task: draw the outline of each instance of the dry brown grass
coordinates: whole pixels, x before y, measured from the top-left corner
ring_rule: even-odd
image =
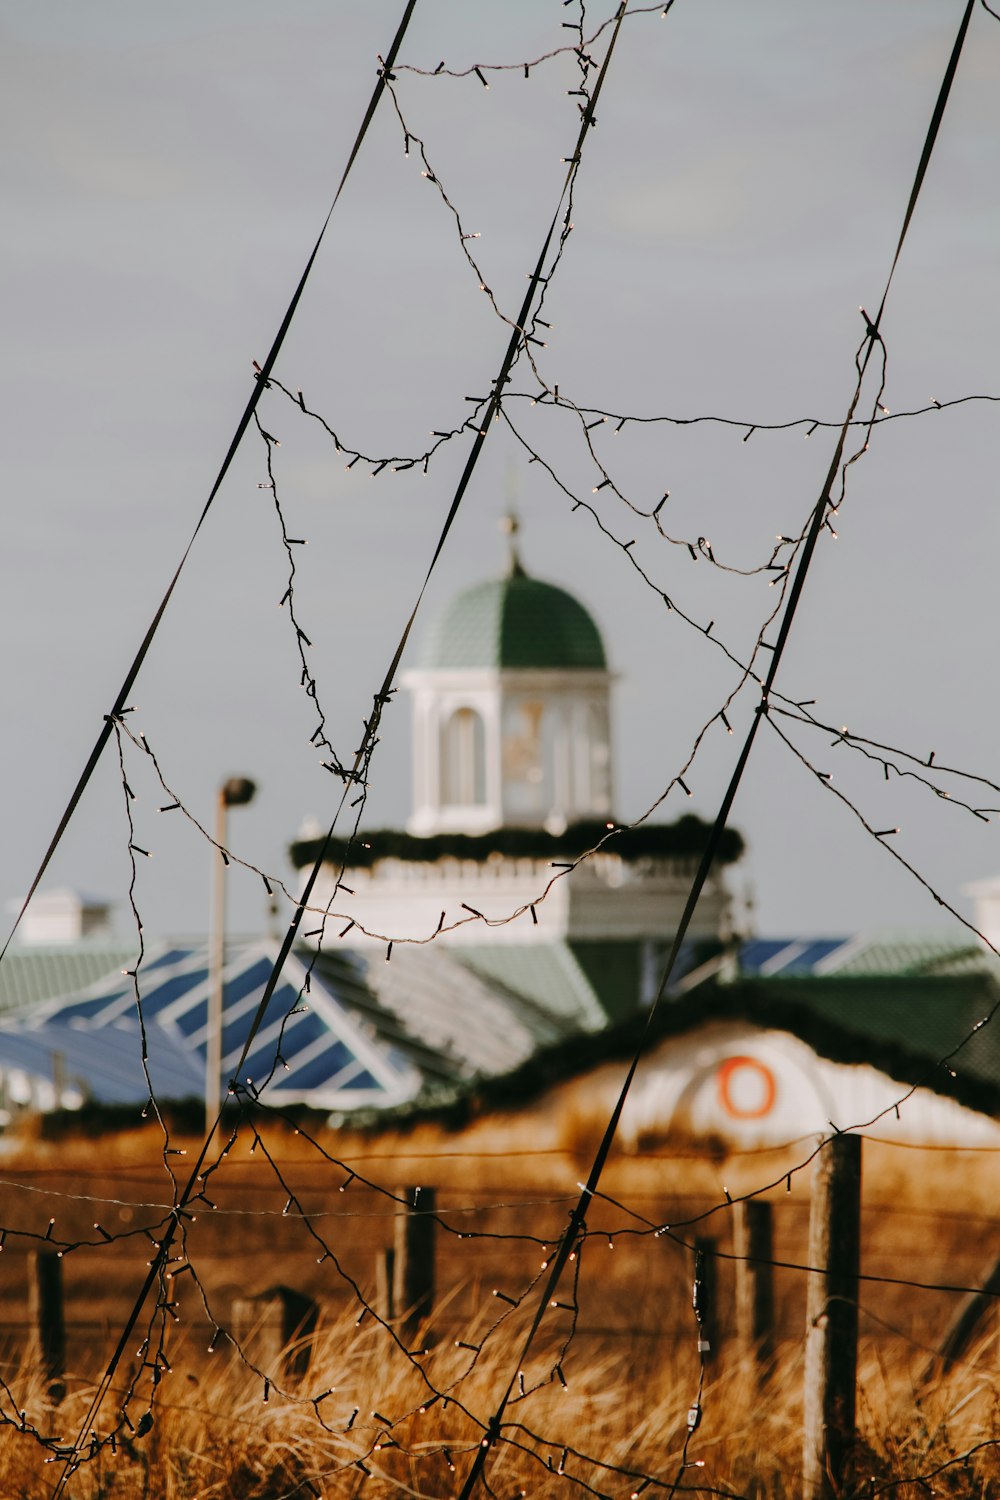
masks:
[[[457,1405],[418,1410],[427,1389],[405,1364],[388,1361],[377,1333],[359,1333],[347,1319],[326,1331],[303,1391],[273,1389],[265,1406],[259,1381],[227,1361],[209,1370],[181,1356],[164,1388],[153,1429],[142,1441],[126,1441],[113,1458],[107,1451],[79,1471],[68,1492],[79,1500],[156,1496],[166,1500],[276,1500],[313,1494],[444,1497],[455,1494],[479,1440],[479,1431]],[[552,1382],[508,1412],[508,1438],[489,1469],[490,1489],[499,1496],[584,1494],[581,1483],[602,1494],[625,1497],[638,1486],[629,1474],[652,1474],[666,1490],[677,1476],[696,1373],[691,1360],[677,1355],[637,1376],[627,1354],[576,1361],[567,1392]],[[1000,1494],[1000,1465],[992,1448],[981,1449],[967,1465],[955,1456],[1000,1438],[996,1383],[984,1366],[973,1380],[958,1371],[914,1397],[908,1365],[868,1346],[859,1378],[861,1495],[885,1492],[885,1482],[925,1474],[931,1486],[903,1482],[888,1492],[910,1500],[929,1494],[973,1496]],[[799,1493],[799,1352],[792,1345],[782,1351],[780,1380],[761,1393],[745,1364],[723,1366],[704,1391],[704,1421],[691,1446],[682,1492],[790,1499]],[[50,1494],[54,1468],[43,1468],[37,1446],[9,1428],[0,1433],[0,1464],[6,1497]],[[461,1402],[477,1414],[486,1413],[510,1367],[509,1346],[461,1382]],[[441,1348],[424,1362],[431,1380],[446,1387],[463,1366],[452,1348]],[[84,1412],[88,1391],[82,1385],[49,1420],[70,1432]],[[316,1407],[307,1400],[337,1381],[337,1390]],[[373,1410],[394,1419],[391,1430],[371,1416]],[[361,1408],[351,1431],[344,1430],[355,1407]]]
[[[297,1384],[228,1352],[206,1356],[207,1325],[190,1281],[168,1349],[173,1372],[160,1382],[152,1430],[83,1465],[66,1491],[72,1499],[278,1500],[278,1496],[455,1495],[489,1415],[513,1370],[529,1310],[513,1311],[476,1356],[455,1341],[478,1344],[503,1307],[490,1294],[495,1286],[517,1294],[537,1275],[543,1252],[528,1236],[556,1239],[587,1163],[593,1128],[582,1101],[578,1109],[545,1108],[508,1120],[483,1120],[454,1137],[426,1127],[397,1138],[328,1138],[326,1148],[383,1187],[414,1181],[436,1188],[441,1215],[452,1227],[484,1238],[438,1237],[438,1302],[425,1355],[413,1362],[371,1316],[356,1327],[357,1305],[300,1223],[280,1215],[285,1195],[262,1155],[239,1145],[212,1188],[219,1210],[201,1212],[188,1247],[215,1316],[225,1325],[232,1295],[284,1281],[316,1295],[324,1311],[308,1374]],[[653,1223],[670,1222],[678,1239],[628,1234],[640,1222],[612,1204],[595,1206],[581,1269],[579,1330],[562,1361],[568,1389],[550,1377],[570,1315],[555,1310],[525,1372],[529,1397],[508,1407],[504,1437],[487,1470],[494,1495],[632,1494],[642,1473],[668,1488],[676,1477],[699,1373],[690,1305],[692,1235],[710,1234],[723,1254],[732,1247],[724,1189],[734,1197],[772,1182],[777,1259],[804,1262],[809,1174],[783,1179],[809,1148],[731,1157],[675,1141],[652,1143],[641,1157],[615,1156],[604,1179],[608,1194]],[[958,1301],[955,1293],[873,1282],[862,1284],[858,1495],[885,1493],[909,1500],[929,1493],[983,1497],[1000,1495],[1000,1391],[992,1326],[958,1366],[921,1384],[920,1376]],[[804,1273],[776,1271],[778,1351],[774,1376],[765,1387],[732,1344],[732,1266],[718,1263],[720,1347],[706,1374],[701,1420],[681,1482],[683,1492],[789,1499],[799,1493]],[[995,1254],[995,1157],[988,1153],[918,1152],[870,1141],[865,1147],[864,1271],[902,1281],[974,1286]],[[82,1235],[98,1217],[114,1232],[156,1217],[147,1204],[166,1201],[157,1141],[149,1130],[96,1143],[26,1144],[3,1167],[2,1222],[38,1228],[54,1214],[60,1235]],[[30,1368],[8,1373],[14,1399],[44,1433],[72,1440],[149,1254],[134,1239],[66,1258],[68,1314],[75,1323],[67,1398],[51,1410]],[[265,1142],[345,1269],[371,1298],[376,1254],[391,1240],[393,1207],[381,1194],[343,1180],[301,1137],[275,1132]],[[0,1428],[0,1494],[30,1498],[50,1494],[58,1470],[33,1438],[10,1425]],[[22,1248],[10,1237],[0,1267],[0,1308],[11,1334],[14,1366],[25,1269]],[[431,1387],[452,1395],[420,1413]],[[106,1432],[116,1409],[111,1395],[97,1427]]]

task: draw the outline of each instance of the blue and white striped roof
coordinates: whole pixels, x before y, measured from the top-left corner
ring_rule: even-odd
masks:
[[[787,939],[754,938],[744,943],[740,949],[739,964],[742,974],[769,977],[780,975],[798,975],[822,972],[825,965],[836,964],[837,957],[852,945],[853,940],[846,938],[804,938]]]
[[[148,1060],[149,1082],[141,1066],[134,1033],[112,1027],[88,1031],[54,1020],[39,1030],[10,1026],[0,1027],[0,1074],[3,1080],[6,1106],[29,1106],[46,1111],[57,1107],[77,1108],[90,1098],[109,1104],[143,1104],[150,1096],[150,1085],[158,1099],[180,1099],[200,1092],[191,1056],[177,1047],[166,1037],[158,1038]]]
[[[611,945],[596,968],[589,953],[559,944],[400,947],[388,963],[381,949],[337,946],[314,957],[307,990],[306,958],[289,955],[241,1075],[274,1107],[302,1103],[340,1116],[359,1110],[387,1110],[421,1096],[437,1098],[518,1067],[538,1051],[626,1016],[644,1003],[641,956],[628,945]],[[0,1111],[9,1103],[50,1110],[55,1104],[144,1102],[150,1088],[142,1064],[141,1024],[132,975],[119,967],[102,980],[0,1019]],[[208,959],[204,943],[153,946],[139,968],[138,984],[152,1086],[160,1099],[203,1098],[209,990]],[[830,977],[940,975],[983,964],[983,953],[965,938],[920,937],[753,939],[741,944],[738,969],[744,977],[774,980]],[[232,1077],[279,949],[276,941],[231,944],[224,973],[222,1083]]]
[[[389,964],[380,949],[338,946],[314,956],[311,972],[304,955],[289,956],[238,1081],[252,1083],[270,1105],[301,1103],[336,1114],[388,1109],[424,1094],[439,1094],[518,1067],[537,1051],[579,1031],[601,1030],[609,1014],[569,945],[556,943],[513,949],[401,946]],[[151,947],[138,971],[139,1004],[132,972],[123,968],[71,994],[42,1001],[0,1021],[0,1093],[6,1080],[13,1099],[52,1109],[55,1078],[64,1081],[65,1103],[143,1101],[150,1091],[140,1062],[143,1023],[153,1088],[163,1098],[203,1097],[210,984],[207,949],[202,943]],[[277,955],[277,943],[266,940],[232,945],[225,968],[221,1079],[225,1085],[232,1078]],[[616,971],[605,977],[617,988]]]
[[[297,956],[289,955],[240,1077],[263,1088],[261,1098],[274,1106],[303,1102],[321,1109],[351,1110],[370,1106],[387,1107],[414,1096],[421,1078],[410,1059],[364,1024],[316,974],[303,995],[307,971]],[[81,1086],[88,1097],[107,1102],[144,1098],[149,1093],[141,1061],[141,1022],[132,975],[121,971],[72,996],[45,1002],[27,1015],[6,1021],[0,1029],[0,1070],[33,1040],[43,1055],[59,1052],[65,1074]],[[206,949],[199,947],[166,947],[150,953],[138,970],[138,988],[154,1082],[168,1097],[202,1096],[205,1076],[209,983]],[[250,1026],[277,956],[277,944],[265,940],[231,950],[224,971],[222,1078],[228,1081],[238,1063]],[[99,1037],[113,1044],[116,1060],[113,1083],[99,1064]]]

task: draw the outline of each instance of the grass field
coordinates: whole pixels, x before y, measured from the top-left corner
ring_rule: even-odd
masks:
[[[641,1157],[614,1156],[587,1221],[588,1234],[522,1368],[525,1396],[517,1379],[521,1344],[541,1292],[541,1269],[567,1220],[593,1144],[584,1112],[561,1106],[477,1124],[454,1136],[425,1127],[395,1139],[323,1134],[320,1146],[280,1128],[242,1133],[221,1165],[181,1229],[160,1301],[178,1304],[156,1314],[154,1291],[93,1425],[103,1437],[115,1426],[125,1391],[133,1430],[154,1401],[152,1426],[140,1437],[126,1425],[70,1478],[65,1495],[263,1500],[310,1495],[456,1495],[507,1381],[515,1385],[481,1493],[500,1496],[665,1493],[790,1497],[800,1495],[801,1393],[806,1271],[775,1268],[775,1363],[767,1380],[735,1341],[731,1198],[771,1184],[776,1260],[804,1266],[809,1203],[808,1141],[782,1151],[730,1157],[682,1142],[653,1142]],[[868,1141],[864,1153],[862,1273],[860,1300],[858,1495],[1000,1495],[1000,1418],[995,1325],[986,1321],[960,1363],[945,1371],[930,1359],[966,1287],[978,1285],[997,1255],[994,1154],[915,1150]],[[0,1309],[5,1337],[0,1466],[5,1497],[50,1495],[61,1469],[55,1444],[73,1444],[144,1276],[172,1198],[158,1125],[94,1141],[14,1144],[0,1172],[0,1218],[8,1230],[0,1266]],[[400,1211],[388,1193],[407,1183],[436,1189],[436,1309],[419,1336],[379,1322],[375,1271]],[[234,1346],[214,1329],[230,1330],[234,1300],[281,1284],[313,1296],[321,1312],[306,1374],[284,1374],[266,1328]],[[62,1260],[69,1348],[63,1400],[53,1406],[32,1351],[25,1293],[32,1273],[26,1252],[86,1240]],[[695,1236],[714,1242],[717,1336],[702,1369],[691,1302]],[[702,1408],[681,1469],[691,1405]],[[171,1147],[197,1154],[198,1142],[171,1141]],[[182,1174],[191,1155],[167,1158]]]

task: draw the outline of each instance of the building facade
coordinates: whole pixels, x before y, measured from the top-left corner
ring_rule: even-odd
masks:
[[[586,607],[566,590],[527,574],[513,539],[506,572],[461,591],[428,626],[416,664],[402,676],[412,700],[413,809],[405,831],[380,830],[332,848],[315,896],[357,943],[419,942],[536,944],[560,941],[659,946],[675,932],[707,830],[695,819],[619,831],[615,823],[611,693],[613,681],[600,631]],[[721,941],[729,936],[730,899],[722,874],[711,874],[690,929],[694,943]],[[302,839],[292,851],[297,864],[310,864],[322,847],[322,839]],[[738,853],[738,841],[730,836],[723,859]],[[621,1007],[642,1002],[638,990]]]

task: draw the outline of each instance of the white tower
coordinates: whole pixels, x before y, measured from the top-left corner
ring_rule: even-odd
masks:
[[[573,822],[610,817],[612,801],[609,691],[611,679],[600,634],[588,611],[567,591],[526,575],[514,542],[518,522],[510,517],[511,553],[507,574],[461,592],[429,628],[419,665],[405,674],[402,682],[412,691],[414,799],[409,833],[422,836],[452,832],[478,834],[500,827],[545,827],[557,833]]]
[[[668,941],[682,912],[701,847],[701,824],[651,825],[617,832],[599,852],[579,858],[605,838],[613,806],[609,703],[611,679],[600,634],[588,611],[569,592],[526,575],[515,547],[516,522],[510,517],[511,555],[506,574],[460,592],[428,627],[418,664],[402,677],[412,694],[414,802],[406,833],[378,830],[332,854],[314,888],[314,901],[347,923],[341,930],[360,946],[407,939],[491,953],[498,944],[511,953],[547,945],[553,967],[544,986],[546,1005],[580,959],[559,945],[582,944],[580,953],[618,954],[629,973],[615,989],[614,1014],[624,1013],[645,994],[659,944]],[[715,940],[727,923],[728,894],[720,871],[709,878],[695,914],[690,936]],[[306,838],[292,851],[297,863],[315,857],[316,841]]]

